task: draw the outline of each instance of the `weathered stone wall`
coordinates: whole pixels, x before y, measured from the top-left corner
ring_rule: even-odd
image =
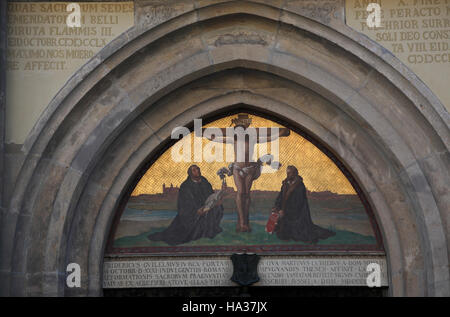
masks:
[[[449,143],[450,138],[448,113],[433,93],[390,53],[369,39],[345,26],[343,1],[187,1],[135,1],[135,26],[103,49],[70,80],[51,102],[21,148],[16,148],[8,158],[8,164],[15,165],[7,178],[8,208],[2,219],[0,266],[1,291],[3,295],[101,295],[103,253],[114,213],[120,199],[144,162],[164,145],[174,127],[188,125],[196,118],[222,113],[236,107],[270,114],[306,130],[324,143],[347,165],[369,198],[382,231],[389,269],[390,295],[450,295],[449,266]],[[82,270],[82,288],[73,290],[65,287],[65,267],[70,262],[80,263]]]

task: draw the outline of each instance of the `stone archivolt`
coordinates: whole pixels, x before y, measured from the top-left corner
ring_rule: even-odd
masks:
[[[108,45],[77,73],[56,96],[41,117],[24,145],[24,160],[15,184],[8,211],[2,218],[1,275],[3,295],[100,295],[103,255],[115,209],[146,160],[163,148],[173,127],[189,125],[194,119],[227,112],[231,108],[251,109],[277,117],[303,129],[323,142],[346,164],[369,198],[382,232],[388,260],[391,295],[450,295],[448,264],[449,139],[448,114],[433,94],[388,52],[335,19],[336,10],[329,14],[330,20],[317,19],[294,7],[295,2],[288,1],[285,9],[259,1],[213,2],[195,1],[195,8],[187,4],[170,11],[170,20],[154,25],[147,25],[146,7],[137,8],[137,25]],[[71,262],[80,263],[83,287],[73,290],[65,287],[65,268]]]

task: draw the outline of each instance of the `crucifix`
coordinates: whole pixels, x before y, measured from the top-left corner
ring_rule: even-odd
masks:
[[[233,144],[234,148],[234,161],[230,166],[230,177],[232,174],[237,189],[236,202],[238,218],[236,228],[236,232],[251,232],[251,228],[249,222],[249,212],[251,199],[250,194],[252,184],[261,174],[262,163],[260,158],[256,163],[253,159],[254,149],[255,144],[270,142],[280,137],[286,137],[290,135],[290,130],[286,128],[279,128],[277,133],[271,135],[270,129],[264,128],[256,128],[248,129],[252,121],[247,114],[239,114],[237,118],[232,119],[232,125],[234,123],[233,134],[227,133],[227,130],[232,128],[221,128],[222,136],[206,136],[210,141],[228,144]],[[239,134],[243,135],[245,137],[239,137]],[[253,138],[251,137],[252,133],[246,132],[253,132]],[[265,163],[270,164],[270,161]]]

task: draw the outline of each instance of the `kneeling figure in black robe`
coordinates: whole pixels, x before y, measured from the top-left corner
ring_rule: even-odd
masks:
[[[306,189],[302,177],[298,175],[298,171],[296,167],[292,166],[288,166],[287,171],[287,177],[283,182],[280,192],[275,202],[275,206],[272,210],[279,213],[280,217],[276,226],[275,231],[279,239],[284,240],[288,240],[301,241],[307,243],[317,243],[319,239],[326,239],[335,235],[335,232],[329,230],[318,226],[313,223],[311,218],[310,211],[306,195]]]
[[[214,193],[212,186],[205,177],[201,176],[200,168],[193,164],[188,170],[188,178],[181,184],[178,195],[177,207],[178,213],[168,228],[163,231],[148,235],[148,240],[159,241],[163,241],[171,245],[178,245],[202,238],[213,238],[223,230],[219,225],[223,215],[223,206],[219,204],[207,211],[202,208],[208,196]]]

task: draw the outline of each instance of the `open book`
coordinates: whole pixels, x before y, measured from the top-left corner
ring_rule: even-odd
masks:
[[[204,211],[208,211],[215,207],[218,202],[223,198],[224,191],[222,190],[220,190],[212,194],[207,198],[203,207]]]
[[[265,231],[269,233],[270,234],[272,234],[274,231],[280,216],[279,213],[273,212],[272,212],[270,216],[266,225]]]

